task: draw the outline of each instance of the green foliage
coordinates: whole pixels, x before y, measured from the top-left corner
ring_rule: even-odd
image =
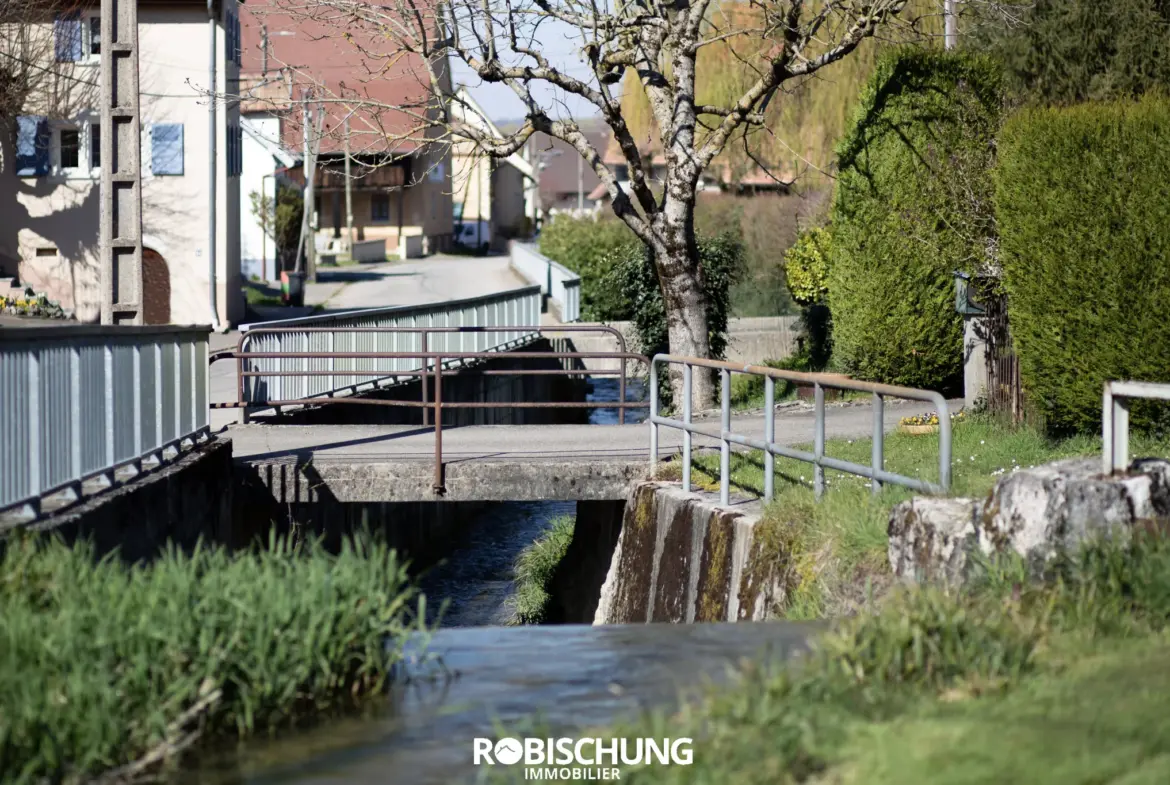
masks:
[[[961,322],[954,308],[953,270],[981,270],[988,265],[994,238],[990,169],[1001,104],[999,72],[989,59],[970,55],[905,49],[883,57],[861,97],[854,124],[839,147],[840,169],[832,215],[833,255],[828,275],[828,298],[833,317],[834,362],[844,371],[860,378],[913,386],[942,387],[954,382],[962,371]]]
[[[823,303],[827,299],[828,289],[828,274],[832,249],[832,236],[827,228],[817,227],[802,232],[796,242],[784,255],[786,280],[793,299],[798,305],[807,306]]]
[[[5,782],[29,783],[81,778],[135,761],[151,751],[177,744],[189,733],[242,735],[269,730],[382,690],[398,651],[412,628],[412,592],[404,566],[386,546],[362,538],[347,541],[338,555],[330,555],[315,543],[296,548],[279,539],[257,552],[231,554],[221,548],[200,548],[188,556],[172,550],[151,564],[128,566],[113,556],[97,561],[91,547],[44,540],[10,541],[0,563],[0,762]]]
[[[641,244],[630,243],[613,252],[605,261],[611,272],[602,285],[616,296],[625,296],[630,303],[639,351],[648,356],[669,351],[668,331],[662,295],[652,257]],[[708,328],[710,352],[713,358],[723,358],[726,349],[731,287],[743,271],[743,248],[732,233],[699,238],[699,258],[708,306]]]
[[[1019,24],[981,24],[975,30],[975,45],[993,52],[1004,64],[1009,86],[1035,102],[1065,104],[1089,100],[1104,100],[1135,97],[1152,90],[1170,90],[1170,3],[1160,0],[1028,0],[1017,0]]]
[[[557,567],[563,559],[573,539],[575,520],[572,516],[560,516],[550,521],[549,529],[520,553],[515,564],[515,590],[509,602],[513,615],[509,623],[516,625],[540,624],[548,621],[549,588]]]
[[[1008,297],[1008,313],[1025,388],[1050,430],[1096,432],[1100,425],[1102,385],[1108,380],[1170,381],[1170,229],[1170,201],[1165,194],[1170,178],[1170,101],[1147,99],[1139,103],[1090,104],[1066,109],[1027,110],[1006,123],[999,141],[999,163],[995,176],[1004,282]],[[1135,422],[1144,419],[1141,407],[1135,407]]]
[[[581,297],[582,318],[588,321],[620,321],[630,319],[632,315],[631,303],[622,291],[607,287],[602,283],[610,273],[615,259],[614,252],[635,241],[634,235],[622,221],[616,218],[578,218],[561,213],[542,229],[539,240],[540,253],[582,276]]]

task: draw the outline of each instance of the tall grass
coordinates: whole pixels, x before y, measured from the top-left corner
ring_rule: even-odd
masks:
[[[513,615],[509,623],[515,625],[539,624],[547,621],[550,583],[557,567],[564,557],[573,538],[575,519],[571,516],[558,516],[550,521],[550,528],[518,555],[514,569],[515,579],[514,593],[509,600]]]
[[[403,564],[385,544],[362,537],[347,540],[335,556],[316,543],[295,546],[274,538],[267,548],[241,554],[204,546],[189,554],[171,550],[152,563],[129,566],[113,556],[98,560],[89,546],[31,539],[10,544],[0,564],[0,768],[6,783],[71,780],[121,768],[129,775],[169,757],[201,735],[244,735],[285,726],[382,690],[404,638],[419,627],[411,605],[416,597]]]

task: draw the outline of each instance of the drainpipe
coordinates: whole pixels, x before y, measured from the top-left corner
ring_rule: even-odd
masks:
[[[216,295],[217,231],[217,94],[217,22],[215,10],[215,0],[206,0],[209,20],[209,116],[209,220],[209,283],[208,296],[212,327],[216,332],[220,330]]]

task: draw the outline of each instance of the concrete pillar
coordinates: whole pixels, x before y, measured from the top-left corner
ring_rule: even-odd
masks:
[[[987,360],[987,343],[985,337],[987,329],[985,316],[964,316],[963,347],[964,369],[964,406],[971,407],[980,399],[986,399],[988,395],[989,379]]]

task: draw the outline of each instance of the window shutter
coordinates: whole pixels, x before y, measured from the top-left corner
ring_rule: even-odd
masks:
[[[238,15],[233,15],[233,22],[235,43],[234,54],[234,59],[237,66],[242,66],[242,26]]]
[[[82,22],[78,12],[57,17],[54,21],[55,54],[57,62],[75,62],[82,59]]]
[[[243,147],[242,143],[243,139],[243,131],[242,126],[238,125],[235,127],[237,142],[236,146],[237,162],[236,170],[238,175],[242,175],[243,163]]]
[[[49,170],[50,129],[47,119],[41,116],[18,116],[17,121],[18,128],[16,156],[16,174],[20,177],[36,177],[48,175]]]
[[[184,150],[183,145],[184,137],[182,124],[154,124],[151,129],[151,151],[152,173],[156,175],[180,175],[184,174],[183,161]]]

